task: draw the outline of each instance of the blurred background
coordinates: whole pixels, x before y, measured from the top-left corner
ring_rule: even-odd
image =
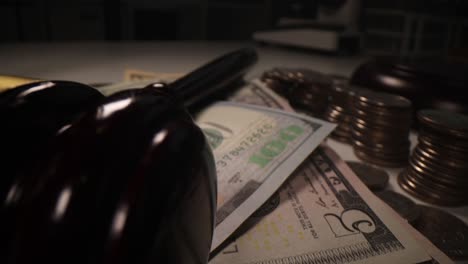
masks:
[[[262,43],[270,43],[327,51],[326,43],[315,44],[326,38],[339,39],[340,45],[327,50],[335,51],[358,52],[374,55],[435,56],[453,56],[459,58],[467,58],[468,36],[468,1],[456,0],[398,0],[394,1],[380,0],[298,0],[145,0],[1,0],[0,7],[0,42],[29,42],[86,41],[116,41],[181,40],[256,40]],[[273,36],[263,34],[291,28],[311,30],[315,32],[312,40],[306,40],[307,43],[289,43],[287,39],[292,37],[287,35]]]

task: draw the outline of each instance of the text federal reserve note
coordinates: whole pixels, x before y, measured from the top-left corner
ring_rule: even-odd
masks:
[[[297,167],[323,140],[333,129],[335,125],[327,122],[301,115],[269,108],[253,106],[245,104],[222,102],[214,105],[198,114],[197,123],[203,130],[213,150],[216,164],[218,185],[218,197],[216,223],[212,245],[212,250],[225,240],[232,232],[273,194],[285,180]]]

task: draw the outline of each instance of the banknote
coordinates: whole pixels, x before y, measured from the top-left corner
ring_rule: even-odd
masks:
[[[246,222],[247,226],[244,232],[217,254],[209,263],[323,263],[421,263],[432,259],[401,223],[395,217],[358,179],[345,163],[327,145],[321,145],[294,173],[285,183],[278,192],[274,195]],[[249,221],[255,223],[248,227]]]
[[[124,72],[124,81],[137,81],[154,80],[158,80],[167,82],[171,82],[183,76],[185,74],[179,73],[175,73],[157,72],[153,72],[136,69],[126,69]]]
[[[238,102],[269,107],[278,109],[282,109],[286,111],[294,111],[287,100],[277,94],[269,88],[261,81],[258,79],[253,79],[240,88],[228,98],[228,100]]]
[[[156,82],[153,80],[143,80],[139,81],[124,81],[102,86],[97,88],[100,92],[106,96],[108,96],[117,92],[125,90],[138,88],[142,88],[150,84]]]
[[[183,73],[169,73],[149,72],[140,70],[132,69],[126,69],[124,73],[124,81],[102,86],[98,88],[100,92],[107,96],[117,92],[129,89],[138,88],[142,88],[152,83],[158,82],[162,82],[169,83],[183,76]]]
[[[282,109],[290,111],[292,110],[291,106],[280,96],[276,94],[258,79],[254,79],[245,86],[240,89],[230,100],[238,101]],[[400,225],[406,230],[402,232],[409,234],[417,240],[419,244],[423,246],[425,251],[433,258],[422,263],[453,263],[450,259],[410,225],[389,207],[379,201],[379,199],[367,191],[366,196],[366,200],[372,200],[376,203],[378,207],[387,208],[389,214],[386,217],[400,223]],[[235,231],[234,238],[241,236],[243,233],[243,237],[252,240],[252,234],[268,231],[268,220],[260,221],[277,207],[279,203],[279,191],[250,217]],[[241,252],[237,254],[237,258],[229,255],[239,251],[236,242],[230,243],[226,241],[226,246],[221,251],[211,262],[216,263],[256,263],[251,260],[255,259],[255,254],[259,254],[256,249],[251,255],[247,252]],[[280,256],[288,256],[294,260],[289,260],[277,261],[275,259],[267,257],[265,263],[314,263],[312,262],[304,261],[294,252]],[[283,250],[284,245],[277,245],[269,244],[269,251]],[[261,239],[253,245],[251,244],[252,248],[256,247],[260,248]],[[363,187],[361,183],[357,183],[354,180],[354,185],[361,185],[360,189],[368,189]],[[341,163],[341,159],[335,154],[335,159]],[[290,216],[278,214],[279,217],[286,218]],[[296,214],[293,209],[288,212],[293,215]],[[298,169],[293,175],[298,174],[302,169]],[[295,181],[295,176],[291,176],[291,181]],[[250,234],[244,234],[248,230],[250,230]],[[288,225],[289,232],[292,228]],[[302,164],[301,166],[305,167],[308,165]],[[360,260],[356,262],[364,262],[366,261]],[[326,145],[321,148],[328,148]],[[307,159],[304,163],[309,163]],[[356,178],[353,172],[353,176],[349,176]],[[270,93],[274,96],[269,97]],[[268,239],[268,232],[266,236]],[[278,229],[273,226],[272,228]]]
[[[327,122],[294,113],[263,107],[231,102],[221,102],[206,109],[199,114],[196,121],[204,132],[213,150],[217,171],[218,189],[216,223],[212,245],[212,250],[217,247],[246,219],[279,188],[284,181],[309,154],[316,148],[333,129],[335,125]]]

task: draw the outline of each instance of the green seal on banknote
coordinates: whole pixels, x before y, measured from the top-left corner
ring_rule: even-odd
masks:
[[[209,144],[212,149],[216,149],[222,142],[223,141],[223,137],[222,133],[217,130],[210,128],[204,128],[203,131],[207,140]]]

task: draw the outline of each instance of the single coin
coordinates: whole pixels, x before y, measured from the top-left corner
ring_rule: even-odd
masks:
[[[350,123],[349,121],[350,117],[344,114],[340,116],[337,116],[331,115],[328,113],[326,111],[323,118],[330,122],[342,124],[346,124],[346,125],[348,128]]]
[[[271,79],[267,78],[263,78],[262,80],[265,84],[268,87],[279,94],[283,96],[286,96],[288,92],[287,93],[288,87],[284,83],[278,80]]]
[[[387,186],[389,178],[388,173],[384,170],[368,164],[362,162],[352,161],[346,161],[347,164],[351,169],[363,182],[368,188],[374,191],[383,189]]]
[[[344,107],[343,106],[331,103],[330,102],[329,107],[330,111],[333,112],[341,113],[343,114],[349,112],[347,111],[349,110]]]
[[[291,90],[288,96],[292,99],[298,100],[309,101],[316,101],[314,100],[322,101],[326,101],[328,105],[328,94],[324,91],[316,90],[312,90],[306,89],[301,86],[298,86]]]
[[[331,133],[334,133],[341,136],[345,136],[351,138],[351,134],[349,128],[348,128],[343,124],[338,124],[338,125],[334,131]]]
[[[404,171],[400,172],[397,178],[397,182],[398,184],[404,191],[412,196],[422,200],[427,201],[426,199],[429,197],[419,190],[419,188],[407,179],[407,174],[408,176],[407,170],[402,170]],[[437,202],[440,199],[436,199]]]
[[[351,135],[351,127],[345,122],[341,122],[343,123],[338,124],[337,129],[341,131],[345,132],[350,135]]]
[[[307,108],[316,109],[322,109],[325,111],[328,105],[327,101],[323,100],[323,98],[307,99],[306,99],[302,97],[297,98],[293,96],[289,96],[288,99],[292,105],[294,103],[301,105],[309,107]]]
[[[332,85],[332,78],[329,77],[319,72],[303,68],[305,69],[300,69],[296,72],[297,78],[298,81],[303,83],[310,84],[315,84],[330,89]]]
[[[341,85],[345,85],[349,83],[349,78],[346,76],[338,74],[326,74],[327,77],[331,79],[333,85],[339,86]]]
[[[424,109],[417,112],[417,117],[421,125],[429,127],[437,131],[445,134],[449,134],[461,138],[468,139],[468,116],[454,112],[439,110],[428,109]]]
[[[443,206],[458,206],[466,204],[466,199],[455,194],[437,189],[432,188],[424,184],[424,182],[417,178],[412,170],[408,169],[409,170],[405,170],[398,175],[397,181],[401,188],[412,196],[422,200],[431,204]]]
[[[274,68],[270,70],[264,72],[260,78],[262,80],[271,80],[283,82],[290,82],[292,78],[289,77],[287,73],[280,68]]]
[[[408,162],[408,159],[403,157],[400,158],[395,160],[388,159],[384,159],[380,157],[376,157],[375,155],[364,152],[361,150],[354,148],[353,149],[354,154],[358,157],[358,158],[362,160],[379,166],[395,168],[400,168],[406,166]]]
[[[350,138],[347,136],[338,135],[333,133],[329,136],[333,139],[339,141],[343,143],[349,144],[350,142]]]
[[[457,261],[468,260],[468,226],[461,220],[453,215],[439,209],[431,207],[419,205],[420,209],[420,217],[414,227],[431,241],[437,247],[451,258]]]
[[[409,153],[409,151],[405,153],[387,153],[372,151],[367,150],[369,149],[362,148],[355,145],[355,141],[352,142],[354,152],[360,152],[367,156],[372,157],[372,161],[369,162],[373,163],[373,160],[378,160],[384,162],[389,162],[389,163],[405,165],[408,163]]]
[[[299,70],[292,68],[280,67],[276,67],[272,69],[264,72],[262,76],[262,78],[267,78],[284,81],[291,82],[296,79],[297,79],[297,77],[296,72]]]
[[[324,92],[318,91],[314,91],[296,88],[295,88],[290,91],[290,92],[288,96],[289,99],[291,99],[299,101],[326,101],[328,105],[328,95]]]
[[[411,115],[407,114],[403,115],[384,115],[380,113],[382,112],[374,112],[361,110],[355,107],[354,107],[350,110],[351,114],[357,118],[364,120],[370,121],[373,123],[380,125],[387,125],[390,123],[394,125],[397,124],[400,126],[411,126],[412,122],[412,118]]]
[[[411,109],[412,106],[411,101],[404,97],[388,93],[371,91],[367,90],[359,92],[355,97],[357,100],[370,105],[388,108]]]
[[[350,133],[352,134],[353,139],[354,139],[368,145],[378,144],[382,144],[386,146],[397,145],[409,145],[409,140],[407,136],[403,136],[395,137],[399,134],[389,135],[388,133],[376,131],[358,131],[354,125],[350,125],[351,129]]]
[[[459,149],[468,153],[468,139],[464,139],[455,137],[450,135],[446,135],[421,127],[418,132],[418,135],[422,137],[428,138],[429,141],[441,143],[445,146],[450,144],[450,146],[454,145]]]
[[[464,197],[465,195],[465,191],[468,187],[468,180],[461,178],[463,179],[450,178],[446,178],[441,175],[437,173],[434,173],[430,171],[423,171],[420,166],[414,164],[411,158],[410,160],[410,164],[407,170],[411,171],[412,174],[416,174],[418,178],[419,178],[426,182],[431,183],[437,184],[443,186],[447,188],[452,188],[454,192],[458,190],[462,190]]]
[[[365,142],[358,140],[353,136],[353,147],[357,148],[365,152],[375,154],[381,157],[386,157],[390,158],[395,157],[395,158],[404,156],[408,158],[409,154],[410,144],[405,142],[393,142],[387,143],[379,143],[375,141],[369,141]]]
[[[367,89],[362,87],[352,85],[354,86],[348,86],[349,91],[347,95],[347,99],[344,105],[346,106],[346,108],[351,110],[353,107],[353,106],[355,99],[356,94],[360,91],[365,90]]]
[[[332,84],[331,90],[330,92],[333,100],[333,98],[335,98],[339,100],[337,101],[341,101],[341,99],[345,99],[346,98],[351,94],[348,93],[352,90],[350,90],[348,85],[346,84],[340,84],[338,85]],[[354,91],[353,92],[354,94]]]
[[[421,150],[419,145],[414,148],[412,154],[412,158],[419,163],[430,167],[437,171],[440,171],[452,175],[456,176],[458,178],[465,178],[468,182],[468,177],[465,176],[468,175],[468,164],[464,163],[458,165],[453,163],[452,164],[453,160],[442,155],[438,158],[429,152],[425,152],[425,155],[421,154],[425,150]],[[425,156],[426,155],[429,155],[429,157]]]
[[[340,112],[336,110],[331,108],[329,104],[325,112],[325,115],[333,119],[340,120],[344,121],[345,116],[347,116],[344,112]]]
[[[428,176],[433,179],[437,182],[440,182],[461,187],[466,187],[464,183],[468,183],[467,172],[449,171],[447,169],[433,166],[431,163],[427,163],[423,160],[424,158],[419,159],[415,152],[410,159],[410,164],[414,170]]]
[[[442,162],[448,167],[452,167],[456,169],[468,169],[468,165],[466,161],[466,155],[459,154],[459,152],[450,151],[445,149],[434,147],[428,147],[425,143],[421,141],[414,150],[423,156],[433,160],[437,162]]]
[[[333,102],[339,104],[339,105],[348,107],[352,104],[350,104],[351,100],[355,93],[355,89],[354,89],[349,85],[345,83],[346,84],[337,84],[333,83],[330,92],[330,98],[331,102]]]
[[[410,130],[409,126],[397,127],[393,127],[393,128],[389,126],[385,127],[380,125],[370,124],[368,121],[365,125],[361,120],[358,120],[358,118],[354,117],[351,122],[354,129],[360,132],[365,132],[386,135],[386,137],[400,137],[403,135],[407,137],[408,139]]]
[[[409,134],[399,134],[395,132],[391,133],[379,130],[379,131],[374,130],[372,131],[361,130],[354,125],[350,125],[351,129],[351,133],[354,139],[362,142],[377,143],[388,145],[392,145],[399,144],[397,145],[408,144],[409,146]]]
[[[382,190],[384,191],[375,192],[374,194],[384,201],[388,205],[394,209],[398,214],[409,222],[409,223],[414,224],[420,215],[420,211],[416,204],[411,200],[403,195],[393,191],[389,190]]]
[[[260,79],[270,84],[274,90],[290,99],[289,96],[298,97],[304,96],[309,98],[311,94],[315,95],[319,94],[328,95],[330,89],[332,85],[332,79],[319,72],[304,68],[276,67],[263,73]],[[328,96],[326,96],[325,100],[328,100]]]
[[[393,154],[409,153],[410,143],[396,139],[389,139],[376,137],[376,136],[371,134],[364,136],[358,136],[355,131],[351,130],[350,134],[352,138],[357,144],[353,144],[364,149],[374,152],[380,152],[384,153]]]
[[[411,180],[411,179],[406,170],[404,170],[399,174],[397,178],[397,182],[404,191],[412,196],[429,203],[443,206],[450,205],[457,202],[459,201],[447,201],[447,197],[442,197],[439,194],[430,192],[423,187]]]
[[[363,118],[355,114],[354,115],[353,121],[360,124],[361,125],[370,129],[384,129],[388,131],[399,131],[403,133],[409,133],[411,122],[405,122],[396,120],[392,120],[388,118],[381,118],[377,117],[373,118]]]
[[[427,191],[433,193],[438,193],[446,196],[444,198],[451,197],[455,198],[458,200],[466,200],[466,190],[460,185],[449,184],[442,182],[438,179],[439,180],[433,180],[436,175],[432,175],[427,172],[423,172],[412,164],[407,170],[407,178],[418,184],[422,188],[427,189]]]
[[[350,136],[344,133],[339,133],[335,131],[332,134],[331,132],[331,137],[337,140],[342,142],[347,143],[349,144],[350,142]]]
[[[365,103],[360,102],[359,104],[354,103],[351,108],[353,112],[357,112],[362,111],[361,115],[365,116],[369,119],[373,119],[394,120],[401,120],[405,123],[410,123],[412,116],[412,112],[409,110],[403,109],[405,110],[395,108],[395,109],[388,108],[382,107],[366,106],[360,105]]]

